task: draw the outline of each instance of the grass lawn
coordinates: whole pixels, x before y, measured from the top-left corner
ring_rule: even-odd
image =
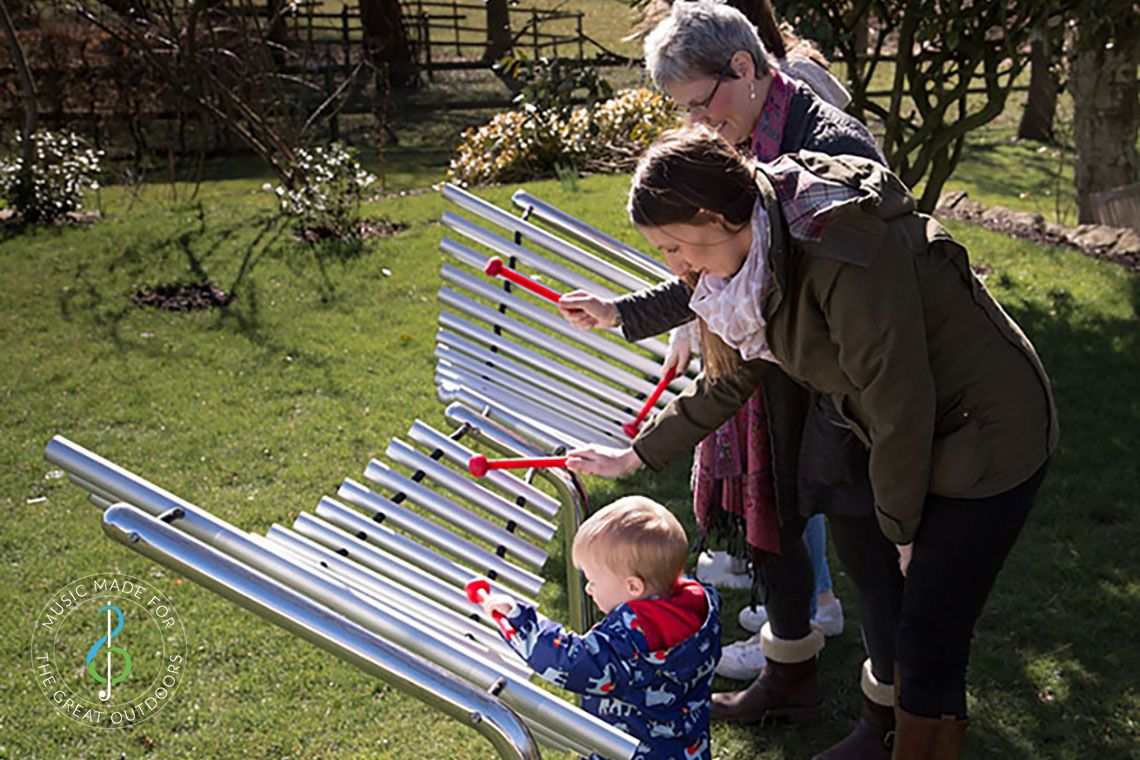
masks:
[[[195,201],[169,201],[169,187],[148,186],[129,214],[118,190],[104,190],[105,221],[86,229],[34,231],[0,241],[0,349],[4,354],[0,432],[0,584],[5,590],[3,678],[0,688],[0,757],[283,757],[487,758],[489,748],[477,735],[194,585],[162,574],[158,567],[102,537],[96,510],[41,457],[49,436],[60,432],[247,530],[262,532],[275,521],[286,523],[361,469],[418,416],[446,430],[432,382],[442,203],[435,193],[378,202],[369,212],[409,225],[404,232],[350,255],[304,247],[263,221],[268,201],[258,176],[207,182]],[[1140,352],[1136,319],[1140,281],[1112,265],[1063,250],[1015,242],[978,228],[954,225],[978,262],[992,268],[988,283],[1037,344],[1055,382],[1064,436],[1035,513],[1001,577],[976,635],[971,673],[971,757],[1134,757],[1138,738],[1140,656],[1134,642],[1140,591],[1140,525],[1133,508],[1140,481],[1135,463],[1140,441]],[[187,679],[167,709],[132,730],[97,733],[66,720],[49,707],[34,681],[28,649],[33,621],[51,592],[72,579],[98,572],[121,572],[150,580],[177,604],[192,647]],[[848,611],[848,631],[822,654],[827,720],[813,729],[714,727],[718,758],[803,758],[844,735],[859,705],[858,668],[862,660],[853,590],[834,561],[833,574]],[[532,184],[534,192],[636,244],[619,204],[625,177],[584,179],[575,193],[553,182]],[[238,295],[224,312],[176,314],[133,308],[127,298],[139,286],[205,277]],[[648,493],[685,516],[691,515],[685,463],[660,477],[589,483],[594,505],[631,491]],[[733,622],[745,595],[733,594],[725,609],[727,638],[742,637]],[[504,205],[513,187],[484,192]]]

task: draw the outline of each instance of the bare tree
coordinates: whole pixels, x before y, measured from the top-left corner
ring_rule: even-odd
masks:
[[[850,112],[882,131],[883,150],[891,168],[911,187],[923,186],[918,205],[925,211],[934,208],[944,184],[959,161],[968,134],[1002,114],[1012,86],[1029,61],[1023,52],[1033,29],[1042,18],[1058,13],[1067,0],[1015,0],[999,3],[982,0],[833,0],[813,1],[776,2],[779,12],[798,26],[800,32],[817,41],[828,56],[836,53],[847,64],[848,82],[852,97]],[[870,87],[884,54],[894,49],[894,64],[885,101],[870,96]],[[871,53],[867,52],[865,38],[854,31],[872,18]]]
[[[1095,193],[1134,183],[1140,178],[1140,160],[1136,148],[1140,119],[1140,108],[1137,69],[1140,64],[1140,16],[1130,0],[1096,0],[1083,4],[1075,26],[1076,36],[1070,81],[1074,104],[1074,138],[1077,152],[1074,176],[1080,222],[1094,222],[1093,197]]]
[[[416,80],[411,52],[398,0],[359,0],[359,11],[367,47],[376,71],[388,71],[388,81],[397,88],[413,84]]]

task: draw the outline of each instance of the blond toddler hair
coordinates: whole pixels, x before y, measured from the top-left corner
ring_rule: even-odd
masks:
[[[688,552],[688,542],[684,529],[676,517],[660,504],[644,496],[627,496],[613,502],[589,517],[579,528],[572,546],[572,557],[575,567],[581,567],[582,558],[601,564],[616,575],[640,577],[650,594],[668,594],[682,572]]]

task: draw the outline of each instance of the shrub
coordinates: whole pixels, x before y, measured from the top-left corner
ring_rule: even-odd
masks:
[[[338,142],[326,147],[299,149],[291,169],[294,180],[292,189],[267,183],[262,187],[276,194],[281,212],[286,216],[295,218],[304,237],[353,239],[359,235],[361,203],[370,197],[368,190],[378,179],[364,170],[351,149]]]
[[[644,89],[630,89],[593,107],[575,107],[567,119],[549,115],[538,120],[522,110],[497,113],[487,125],[465,131],[455,158],[450,162],[448,180],[465,186],[554,176],[557,167],[571,164],[586,172],[617,172],[629,170],[640,155],[660,133],[676,125],[678,117],[673,105],[660,94]]]
[[[13,154],[0,160],[0,194],[22,221],[32,224],[49,224],[82,207],[83,191],[99,187],[96,178],[100,170],[101,152],[84,147],[82,140],[75,133],[38,130],[32,134],[33,145],[30,167],[25,168],[23,158],[23,136],[17,132]]]

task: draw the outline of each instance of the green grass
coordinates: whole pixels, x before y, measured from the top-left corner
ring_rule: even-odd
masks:
[[[103,191],[107,219],[91,228],[32,231],[0,241],[4,405],[0,417],[0,572],[5,599],[0,757],[276,757],[487,758],[488,747],[477,735],[190,583],[181,583],[101,535],[97,511],[41,457],[49,436],[60,432],[247,530],[262,532],[274,521],[286,523],[361,469],[418,416],[446,430],[432,380],[442,201],[436,194],[384,200],[369,211],[410,227],[349,256],[301,246],[262,222],[268,201],[255,176],[206,183],[195,201],[170,202],[166,185],[147,186],[129,215],[117,189]],[[978,629],[971,672],[971,757],[1129,757],[1137,744],[1140,656],[1133,645],[1140,599],[1135,453],[1140,445],[1140,348],[1137,344],[1138,280],[1117,268],[1070,251],[1023,244],[970,226],[953,226],[978,262],[994,268],[988,283],[1037,344],[1055,382],[1063,428],[1062,442],[1034,515],[1000,578]],[[27,649],[33,620],[50,592],[72,579],[107,570],[149,578],[177,603],[192,647],[187,679],[172,705],[132,731],[95,734],[53,713],[34,683]],[[813,729],[715,727],[718,758],[803,758],[844,735],[858,709],[861,650],[852,588],[835,561],[832,573],[849,612],[848,632],[829,644],[822,658],[827,720]],[[553,182],[532,184],[535,193],[636,244],[620,209],[626,178],[585,178],[574,193]],[[203,276],[239,294],[225,312],[174,314],[132,308],[126,298],[141,286]],[[589,484],[593,504],[630,492],[647,492],[684,516],[692,528],[685,462],[661,476]],[[741,638],[732,621],[745,596],[730,594],[725,611],[727,638]],[[559,555],[548,568],[554,614],[558,614]],[[484,193],[504,205],[513,187]]]

